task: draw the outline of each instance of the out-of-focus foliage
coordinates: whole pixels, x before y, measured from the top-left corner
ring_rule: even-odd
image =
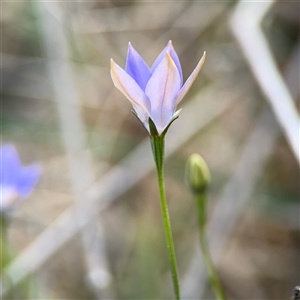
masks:
[[[166,299],[172,296],[168,260],[163,231],[156,179],[154,169],[131,187],[130,183],[148,163],[150,152],[136,152],[134,163],[137,168],[129,168],[125,176],[114,183],[113,188],[105,181],[109,172],[118,172],[126,157],[149,138],[147,133],[132,114],[130,104],[114,87],[109,74],[109,63],[111,56],[120,66],[125,60],[128,42],[132,43],[150,66],[167,41],[172,40],[180,59],[185,80],[205,50],[207,54],[205,65],[189,93],[179,106],[184,109],[168,133],[166,142],[175,146],[175,151],[166,158],[166,187],[181,282],[185,280],[198,246],[197,223],[193,203],[184,179],[185,163],[190,154],[196,152],[202,155],[210,168],[212,180],[208,195],[209,220],[217,208],[224,191],[233,178],[255,130],[259,129],[260,137],[248,153],[246,174],[252,170],[251,162],[263,148],[265,138],[274,133],[274,143],[266,151],[267,157],[261,161],[251,187],[247,177],[236,179],[238,183],[230,196],[239,204],[239,186],[249,189],[250,195],[238,214],[234,227],[226,237],[226,242],[218,259],[217,268],[229,299],[288,299],[294,286],[299,283],[299,167],[258,84],[229,26],[236,2],[199,2],[195,1],[151,2],[138,1],[72,2],[2,2],[2,36],[1,59],[2,63],[1,132],[2,142],[10,142],[16,146],[24,164],[39,160],[44,170],[43,178],[29,199],[11,216],[8,237],[17,258],[37,243],[54,222],[77,203],[81,203],[80,212],[88,211],[91,197],[99,211],[81,231],[72,234],[61,243],[62,227],[58,229],[48,242],[47,249],[40,249],[30,259],[34,261],[51,248],[51,254],[34,269],[30,299]],[[263,22],[263,29],[282,75],[291,91],[297,90],[299,83],[299,56],[294,61],[295,53],[299,52],[299,4],[295,2],[278,2],[273,5]],[[203,295],[195,295],[196,298],[211,299],[213,295],[207,285]],[[100,264],[110,275],[110,281],[99,270]],[[102,252],[92,251],[94,244],[103,245]],[[264,126],[264,112],[270,116],[269,126]],[[176,144],[176,136],[179,142],[181,136],[187,136],[187,140]],[[197,117],[184,119],[193,110]],[[95,193],[88,193],[99,185],[101,189]],[[299,90],[295,99],[299,108]],[[72,223],[80,222],[75,214]],[[110,205],[103,204],[109,197]]]

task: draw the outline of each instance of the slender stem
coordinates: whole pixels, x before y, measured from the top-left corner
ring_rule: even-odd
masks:
[[[208,274],[210,284],[215,294],[216,300],[227,300],[224,292],[219,278],[214,266],[210,253],[207,241],[206,234],[206,196],[205,191],[195,195],[195,199],[197,204],[198,215],[199,227],[200,239],[200,243],[204,261]]]
[[[8,220],[9,222],[7,215],[4,213],[0,213],[0,246],[0,271],[2,278],[9,286],[8,292],[4,295],[8,298],[5,299],[15,299],[14,295],[14,291],[10,289],[12,286],[10,277],[6,276],[5,272],[4,271],[5,267],[9,264],[12,259],[12,254],[10,253],[7,236]]]
[[[4,214],[0,214],[0,231],[1,237],[0,235],[1,247],[0,267],[1,271],[2,271],[7,263],[9,262],[10,257],[8,248],[7,237],[7,225],[8,221],[6,216]]]
[[[163,165],[164,159],[164,137],[159,136],[157,137],[151,137],[151,142],[154,158],[156,164],[158,180],[159,190],[160,194],[161,206],[163,219],[166,238],[167,247],[168,251],[171,268],[173,284],[175,294],[177,300],[180,300],[180,290],[176,259],[174,246],[169,215],[167,203],[166,198],[164,180],[164,169]]]

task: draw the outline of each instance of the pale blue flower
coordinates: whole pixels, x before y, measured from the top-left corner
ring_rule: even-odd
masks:
[[[27,198],[32,191],[36,185],[41,175],[41,170],[40,166],[36,165],[22,166],[17,152],[13,145],[8,144],[4,145],[0,148],[0,159],[1,166],[0,181],[0,211],[4,211],[11,208],[17,203]]]
[[[206,56],[205,52],[194,70],[183,85],[183,81],[182,72],[179,59],[170,40],[168,44],[159,55],[150,69],[143,59],[129,42],[125,71],[111,59],[111,73],[112,79],[115,85],[127,98],[131,103],[138,117],[150,133],[149,122],[149,118],[151,118],[157,130],[158,134],[162,134],[173,119],[177,106],[186,94],[203,66]]]

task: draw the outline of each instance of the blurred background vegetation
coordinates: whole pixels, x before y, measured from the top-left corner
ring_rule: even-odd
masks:
[[[299,165],[279,124],[230,27],[230,23],[238,2],[156,1],[84,1],[80,2],[2,1],[1,96],[1,143],[13,143],[17,148],[24,164],[39,161],[43,167],[43,177],[33,194],[11,216],[9,239],[16,258],[6,271],[15,287],[6,299],[22,299],[18,284],[31,276],[30,286],[26,294],[28,299],[169,299],[173,295],[159,203],[157,183],[147,133],[132,114],[130,104],[114,86],[110,78],[109,63],[111,57],[124,68],[129,40],[149,65],[171,39],[181,61],[185,80],[206,50],[207,60],[191,90],[180,106],[184,109],[167,134],[166,188],[184,299],[214,299],[201,267],[195,268],[194,260],[199,252],[195,208],[184,178],[185,164],[190,153],[199,152],[208,163],[212,174],[208,205],[212,248],[220,276],[229,299],[289,299],[292,289],[300,281],[299,192]],[[273,2],[261,24],[276,64],[299,109],[299,2]],[[257,40],[252,40],[254,52]]]

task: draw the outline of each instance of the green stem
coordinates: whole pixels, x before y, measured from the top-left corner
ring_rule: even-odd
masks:
[[[0,214],[0,235],[1,249],[0,265],[1,273],[10,260],[10,253],[8,248],[7,237],[7,228],[8,222],[7,218],[4,214]]]
[[[151,138],[151,142],[154,159],[156,164],[158,180],[159,190],[160,194],[161,206],[165,231],[167,246],[171,268],[173,284],[175,294],[177,300],[180,300],[180,289],[178,275],[176,259],[173,240],[170,221],[165,191],[164,178],[164,136],[156,136]]]
[[[225,294],[223,290],[222,285],[220,281],[214,266],[210,253],[207,241],[206,234],[206,195],[204,190],[202,193],[195,194],[195,198],[197,206],[198,214],[199,229],[200,237],[200,243],[204,261],[208,274],[210,284],[215,294],[216,300],[226,300]]]

